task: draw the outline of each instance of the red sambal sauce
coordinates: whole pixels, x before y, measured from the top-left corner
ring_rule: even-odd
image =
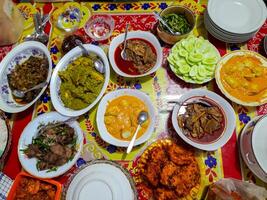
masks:
[[[123,43],[121,43],[115,50],[115,62],[118,68],[123,72],[130,75],[139,75],[144,73],[140,73],[137,65],[136,67],[133,61],[128,61],[123,59],[121,55],[121,53],[123,49]],[[149,42],[146,40],[139,38],[130,38],[132,39],[128,39],[128,41],[131,40],[140,40],[144,42],[149,45],[149,46],[154,54],[157,56],[156,50],[154,46]],[[151,68],[146,69],[146,72],[150,70],[150,69],[154,67],[154,66],[149,67]]]

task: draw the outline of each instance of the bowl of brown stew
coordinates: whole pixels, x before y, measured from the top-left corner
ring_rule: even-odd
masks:
[[[38,99],[42,94],[45,90],[50,80],[51,75],[52,71],[52,63],[49,52],[46,46],[39,42],[33,41],[29,41],[20,44],[13,49],[7,55],[1,62],[0,73],[0,109],[6,112],[13,113],[17,113],[25,110],[38,100]],[[19,90],[25,92],[24,96],[20,98],[12,94],[14,90]],[[44,87],[33,90],[27,92],[28,90],[42,83],[46,83]]]
[[[221,147],[229,140],[233,133],[235,127],[235,123],[236,119],[234,110],[228,102],[224,99],[215,93],[204,89],[194,89],[184,94],[178,101],[173,110],[172,117],[172,123],[177,134],[186,142],[191,145],[195,147],[203,150],[210,151],[216,150]]]
[[[126,77],[132,77],[130,78],[139,77],[143,77],[155,72],[162,64],[163,56],[162,49],[160,44],[156,37],[152,34],[148,32],[140,31],[134,31],[128,33],[127,40],[127,45],[125,51],[126,59],[122,59],[121,53],[123,50],[124,46],[123,42],[124,38],[124,33],[119,35],[113,39],[110,45],[109,52],[109,59],[112,67],[115,72],[119,75]]]

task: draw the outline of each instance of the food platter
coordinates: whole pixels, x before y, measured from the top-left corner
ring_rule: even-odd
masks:
[[[267,102],[266,91],[264,82],[260,82],[265,79],[264,75],[267,68],[267,62],[266,58],[255,52],[244,50],[239,50],[227,54],[221,58],[217,65],[215,76],[217,85],[224,95],[232,101],[241,105],[248,106],[258,106],[263,104]],[[253,61],[262,63],[260,64],[256,63],[255,65],[259,66],[258,68],[262,71],[262,75],[258,75],[254,77],[245,77],[251,74],[252,76],[255,71],[249,72],[249,70],[255,67],[249,64],[245,68],[240,60],[240,69],[236,68],[232,68],[233,73],[227,72],[226,69],[231,68],[231,62],[239,58],[243,60],[247,58],[250,58],[249,62]],[[228,64],[228,68],[223,67]],[[225,68],[225,72],[221,71]],[[222,73],[225,73],[223,78]],[[240,71],[242,68],[242,73]],[[226,72],[228,75],[226,76]],[[231,92],[228,91],[232,91],[232,95]]]
[[[39,116],[35,118],[32,122],[27,125],[23,131],[19,140],[18,147],[18,154],[19,160],[23,168],[29,173],[34,176],[41,178],[51,178],[56,177],[61,175],[70,169],[75,163],[79,157],[82,149],[83,143],[83,132],[80,127],[78,122],[74,120],[71,121],[67,124],[74,129],[76,137],[77,137],[76,142],[76,151],[72,159],[70,159],[64,164],[56,168],[49,169],[43,170],[39,170],[37,167],[39,161],[35,158],[30,158],[26,155],[25,151],[28,147],[33,142],[32,139],[37,137],[40,129],[40,126],[55,122],[63,122],[69,119],[69,117],[63,116],[56,112],[51,112]]]
[[[234,110],[228,102],[217,94],[207,90],[201,89],[195,89],[186,93],[179,99],[179,103],[174,107],[172,115],[172,123],[177,134],[186,142],[191,145],[195,147],[203,150],[210,151],[216,150],[224,145],[231,137],[234,131],[236,118]],[[206,140],[201,140],[201,138],[196,138],[196,139],[189,136],[184,131],[180,126],[177,117],[181,111],[183,113],[187,106],[188,105],[185,104],[192,103],[188,100],[192,100],[192,102],[199,100],[209,103],[209,108],[212,101],[213,104],[218,106],[222,112],[223,117],[225,121],[224,123],[225,125],[220,134],[215,137],[216,138],[211,137],[211,139]],[[211,136],[215,135],[213,132]],[[205,135],[202,138],[204,139]]]
[[[10,87],[8,79],[8,75],[11,74],[12,70],[15,70],[16,66],[21,65],[31,57],[41,57],[47,59],[48,62],[47,71],[48,69],[47,76],[44,81],[48,83],[50,79],[52,72],[52,63],[50,55],[48,50],[45,45],[39,42],[32,41],[28,41],[21,44],[15,47],[2,61],[0,67],[0,88],[1,86],[0,95],[0,109],[6,112],[13,113],[17,113],[25,110],[35,103],[46,89],[47,83],[34,98],[34,99],[27,103],[23,104],[17,103],[13,97],[11,88]],[[30,78],[31,74],[24,74],[25,78],[35,79],[37,77],[31,77]]]
[[[104,52],[101,48],[94,45],[88,44],[84,45],[84,47],[90,52],[95,54],[101,59],[104,64],[105,71],[103,83],[102,88],[101,87],[99,93],[95,94],[95,99],[90,102],[92,103],[87,104],[85,108],[72,109],[68,107],[63,103],[61,93],[62,95],[61,87],[62,83],[62,79],[59,76],[60,71],[67,70],[69,65],[76,62],[75,61],[75,60],[82,56],[82,50],[78,47],[75,48],[70,51],[66,54],[64,56],[57,65],[53,72],[51,79],[50,86],[51,99],[54,107],[60,113],[67,116],[78,116],[83,114],[87,112],[96,105],[104,93],[107,87],[109,81],[110,75],[109,64],[106,56]],[[83,95],[83,92],[78,93],[76,94]],[[84,74],[81,70],[80,72],[81,75]],[[71,87],[77,88],[77,86],[73,86]],[[81,103],[76,103],[77,106]],[[86,71],[90,73],[90,70]],[[68,85],[65,86],[68,88]],[[78,77],[76,76],[76,78],[80,78]],[[93,90],[92,86],[91,89]],[[66,97],[69,98],[71,97]]]
[[[160,195],[170,195],[169,197],[174,199],[178,197],[181,199],[200,199],[201,195],[200,189],[201,191],[200,185],[202,177],[203,176],[199,168],[198,164],[200,161],[194,155],[194,150],[187,146],[183,146],[183,144],[176,143],[172,140],[168,139],[162,139],[164,140],[159,140],[151,144],[142,154],[138,161],[137,167],[138,167],[138,181],[137,185],[139,190],[149,199],[160,199]],[[176,171],[179,167],[182,162],[186,167],[180,170]],[[176,186],[172,185],[172,190],[168,189],[171,184],[178,183]],[[167,184],[166,188],[164,185],[169,178],[170,183]],[[184,188],[187,183],[189,187],[186,189]],[[158,174],[160,178],[152,178],[158,176]],[[176,155],[180,155],[177,158]],[[153,183],[155,185],[150,185]]]
[[[67,200],[97,199],[102,200],[112,199],[113,200],[137,200],[137,194],[133,180],[129,173],[119,164],[111,161],[105,160],[96,160],[90,162],[75,172],[75,174],[69,179],[69,183],[66,188],[64,195]]]
[[[4,163],[4,161],[7,155],[10,148],[12,135],[11,134],[10,126],[8,121],[5,115],[5,114],[0,111],[0,163]]]

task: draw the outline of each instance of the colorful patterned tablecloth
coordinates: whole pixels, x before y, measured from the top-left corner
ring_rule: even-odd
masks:
[[[75,34],[82,35],[85,39],[86,43],[90,43],[101,46],[106,51],[108,51],[108,45],[113,38],[124,31],[126,23],[130,23],[130,30],[139,30],[155,32],[156,20],[151,11],[159,11],[171,5],[185,5],[194,11],[197,17],[196,27],[193,32],[196,36],[200,35],[210,40],[218,49],[222,55],[230,51],[241,49],[247,49],[259,52],[262,38],[267,34],[267,21],[257,34],[250,40],[246,43],[238,44],[226,44],[217,40],[209,35],[204,27],[203,18],[203,13],[207,4],[207,0],[178,0],[176,1],[121,3],[99,3],[93,2],[79,3],[35,3],[37,4],[23,3],[17,4],[25,19],[25,29],[20,40],[21,43],[25,36],[32,33],[34,30],[32,18],[33,14],[38,11],[44,14],[49,14],[52,16],[50,22],[46,25],[45,30],[50,36],[50,40],[48,45],[53,63],[54,68],[61,57],[61,43],[66,34],[54,26],[52,19],[55,14],[62,12],[63,6],[68,6],[74,4],[80,8],[83,14],[82,21],[79,28]],[[121,88],[131,88],[143,91],[148,94],[157,110],[157,121],[154,133],[150,139],[144,144],[137,147],[128,155],[125,154],[125,149],[116,147],[105,142],[101,139],[98,133],[95,121],[97,105],[88,113],[82,116],[80,124],[85,134],[83,153],[73,168],[63,176],[56,179],[65,184],[75,168],[79,168],[92,159],[99,159],[103,158],[117,161],[123,166],[129,170],[135,181],[139,194],[139,199],[146,199],[146,195],[138,184],[138,180],[136,167],[140,156],[148,145],[159,139],[168,138],[179,139],[172,126],[170,118],[170,112],[160,112],[160,110],[165,109],[167,105],[165,100],[169,97],[175,97],[179,98],[183,93],[193,88],[200,87],[206,88],[222,95],[216,85],[215,81],[200,86],[186,83],[178,79],[170,70],[166,61],[167,56],[171,47],[162,43],[164,58],[163,66],[156,73],[144,78],[126,79],[115,74],[113,70],[111,72],[111,78],[106,93]],[[237,141],[238,135],[246,123],[254,116],[267,113],[267,105],[253,108],[246,107],[231,103],[235,110],[237,119],[236,124],[236,130],[227,144],[221,149],[211,152],[196,150],[196,155],[199,161],[201,173],[201,190],[196,194],[191,196],[200,199],[204,187],[223,177],[231,177],[239,179],[250,180],[260,185],[265,185],[253,175],[239,158]],[[12,122],[12,131],[13,135],[12,148],[4,168],[4,172],[9,176],[14,179],[17,173],[21,170],[21,166],[18,160],[17,153],[17,145],[19,137],[24,127],[36,116],[53,110],[50,98],[49,90],[46,90],[36,104],[24,112],[9,116]],[[115,28],[113,34],[108,40],[100,42],[94,41],[87,36],[83,28],[87,20],[93,15],[100,15],[106,13],[112,16],[115,21]],[[10,46],[0,47],[0,60],[13,48]]]

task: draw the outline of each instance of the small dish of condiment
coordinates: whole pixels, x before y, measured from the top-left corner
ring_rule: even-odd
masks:
[[[113,19],[110,15],[93,15],[87,22],[84,28],[84,29],[88,36],[97,41],[104,40],[108,39],[111,35],[114,29],[115,23]]]

